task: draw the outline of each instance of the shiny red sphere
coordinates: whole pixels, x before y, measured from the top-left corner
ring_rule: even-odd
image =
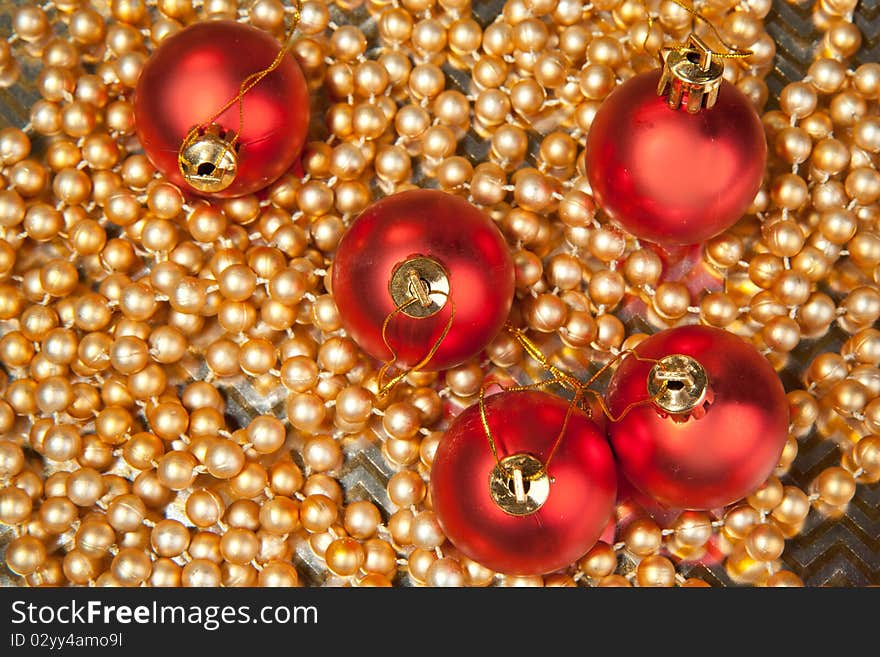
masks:
[[[225,21],[197,22],[164,39],[146,63],[137,83],[134,100],[135,123],[137,135],[148,158],[161,173],[184,190],[198,193],[186,183],[178,168],[178,151],[192,128],[206,122],[231,99],[235,98],[244,79],[269,66],[281,49],[281,44],[268,33],[240,23]],[[234,197],[252,193],[266,187],[288,170],[300,153],[305,142],[309,120],[309,93],[303,73],[293,56],[288,52],[279,66],[245,94],[243,102],[243,123],[238,142],[238,171],[232,185],[213,196]],[[237,131],[239,124],[239,108],[236,102],[214,121],[226,131]]]
[[[673,111],[656,92],[660,73],[653,71],[635,76],[618,87],[601,105],[589,130],[585,155],[586,171],[596,202],[617,223],[636,237],[661,244],[678,245],[702,242],[720,233],[740,219],[754,199],[762,181],[767,155],[766,141],[760,120],[748,99],[733,85],[723,80],[716,104],[691,115],[683,107]]]
[[[466,556],[498,572],[521,575],[543,574],[563,568],[578,559],[593,546],[613,515],[616,492],[616,472],[611,452],[603,435],[583,412],[575,410],[570,418],[564,437],[548,468],[552,481],[546,502],[533,514],[521,516],[509,515],[495,503],[489,492],[489,477],[496,464],[481,422],[478,404],[474,404],[456,418],[439,443],[431,469],[431,494],[434,511],[448,539]],[[525,451],[544,462],[561,429],[568,406],[568,400],[540,391],[500,392],[485,399],[486,413],[501,458]]]
[[[723,330],[702,326],[688,326],[665,330],[646,339],[635,349],[642,357],[658,359],[674,354],[684,354],[695,358],[705,369],[709,383],[704,416],[670,416],[650,402],[634,407],[620,420],[609,424],[608,432],[619,466],[626,477],[643,492],[669,507],[706,510],[724,506],[750,494],[766,480],[778,463],[788,436],[789,410],[783,386],[771,365],[754,347],[737,336]],[[630,403],[648,399],[647,380],[653,364],[630,357],[624,359],[609,384],[606,401],[613,415],[620,415]]]
[[[397,364],[403,367],[411,367],[421,361],[440,338],[454,308],[451,329],[424,370],[441,370],[457,365],[478,354],[499,332],[509,313],[514,293],[515,277],[512,259],[503,236],[488,216],[462,198],[434,190],[413,190],[392,195],[373,204],[354,221],[339,244],[333,266],[332,287],[341,320],[347,332],[369,354],[383,362],[392,356],[382,339],[383,321],[397,307],[389,291],[389,282],[397,266],[416,255],[428,257],[442,265],[449,277],[449,301],[432,316],[417,319],[398,312],[388,323],[387,338],[397,353]]]

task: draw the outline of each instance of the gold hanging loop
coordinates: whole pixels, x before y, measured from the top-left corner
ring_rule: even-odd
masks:
[[[523,475],[529,481],[548,476],[548,468],[564,437],[571,416],[574,409],[578,404],[582,395],[582,391],[575,394],[568,407],[560,430],[546,457],[541,463],[541,467]],[[518,476],[505,461],[507,457],[499,456],[498,448],[487,417],[485,405],[485,386],[481,386],[478,401],[481,423],[491,451],[496,462],[496,467],[512,479]],[[554,378],[527,385],[506,387],[500,386],[504,392],[515,392],[533,390],[537,390],[550,385],[563,384],[563,379]]]
[[[424,358],[411,368],[399,372],[386,383],[384,379],[388,371],[395,363],[397,359],[397,351],[390,343],[387,334],[388,327],[392,319],[413,305],[420,303],[419,297],[415,296],[404,303],[395,307],[384,319],[381,332],[383,341],[391,356],[382,366],[377,375],[377,381],[379,388],[378,393],[380,397],[386,395],[410,373],[417,372],[426,366],[436,353],[451,329],[455,315],[455,305],[448,293],[443,291],[430,290],[432,295],[439,294],[447,298],[450,308],[450,315],[441,333]]]
[[[708,50],[712,58],[723,59],[744,59],[754,55],[753,51],[749,50],[741,50],[727,43],[720,34],[712,22],[693,8],[689,6],[680,0],[668,0],[684,10],[696,19],[704,24],[710,29],[714,36],[722,45],[727,50],[723,51]],[[648,14],[648,33],[643,43],[643,49],[646,45],[654,22],[654,17]],[[663,48],[665,50],[673,50],[686,48],[683,46],[668,46]]]

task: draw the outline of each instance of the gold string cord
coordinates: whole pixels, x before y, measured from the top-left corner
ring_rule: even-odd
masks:
[[[680,0],[669,0],[674,4],[685,10],[696,19],[706,24],[715,37],[727,51],[725,52],[710,50],[711,56],[721,59],[744,59],[754,55],[753,51],[749,50],[741,50],[727,43],[712,22],[696,10],[685,4]],[[648,13],[647,19],[648,23],[647,32],[642,47],[646,50],[647,42],[650,37],[654,22],[654,17]],[[687,52],[691,49],[685,45],[678,46],[665,46],[661,49],[667,51]]]
[[[507,323],[506,328],[517,340],[529,356],[540,364],[545,369],[558,379],[558,383],[570,389],[575,392],[582,387],[581,382],[575,377],[552,365],[537,345],[532,341],[528,337],[523,330],[508,324]]]
[[[641,400],[634,401],[626,406],[619,415],[614,416],[606,404],[602,395],[589,387],[609,369],[617,364],[626,357],[631,357],[637,361],[654,364],[663,364],[660,360],[639,355],[634,349],[628,349],[620,352],[594,373],[592,377],[583,384],[584,392],[589,393],[594,396],[602,412],[609,421],[614,422],[620,421],[635,407],[654,402],[665,389],[666,381],[656,394]],[[593,412],[589,408],[591,417]]]
[[[612,422],[620,421],[624,417],[635,407],[654,402],[663,391],[665,384],[656,394],[628,404],[617,417],[613,415],[599,392],[590,388],[607,370],[613,367],[626,357],[632,357],[640,362],[659,364],[660,360],[641,356],[632,349],[621,351],[599,369],[586,381],[582,382],[572,375],[553,365],[536,344],[520,329],[508,324],[506,328],[517,340],[527,353],[545,369],[553,375],[553,377],[530,385],[502,387],[504,392],[514,392],[539,389],[548,386],[558,384],[570,389],[574,392],[558,435],[542,464],[542,468],[527,478],[531,480],[539,478],[548,472],[550,464],[564,438],[570,418],[575,407],[581,407],[585,394],[591,394],[596,399],[603,414]],[[481,387],[478,400],[481,423],[492,453],[498,467],[508,475],[513,476],[503,464],[487,417],[485,405],[485,387]],[[586,407],[586,411],[592,418],[592,408]]]
[[[423,359],[410,369],[399,371],[389,382],[383,382],[388,370],[397,362],[397,350],[391,345],[387,335],[387,331],[391,320],[411,305],[420,301],[415,296],[403,304],[395,307],[384,319],[381,332],[383,341],[391,356],[382,366],[377,374],[378,392],[379,396],[385,396],[401,381],[409,374],[420,371],[434,356],[451,329],[455,315],[455,305],[451,297],[443,291],[433,289],[430,294],[441,294],[446,297],[450,305],[450,315],[441,334]]]
[[[286,55],[293,46],[295,29],[301,20],[302,0],[293,0],[292,23],[286,34],[284,42],[273,61],[265,68],[250,75],[243,80],[237,94],[227,102],[209,118],[191,129],[187,134],[183,143],[187,143],[195,134],[204,130],[213,123],[234,104],[238,103],[238,112],[239,116],[238,127],[232,139],[224,140],[226,144],[224,154],[234,147],[244,126],[244,111],[243,102],[244,96],[268,75],[278,68]]]
[[[583,389],[576,392],[567,409],[560,431],[542,464],[542,468],[525,478],[531,481],[536,480],[548,472],[549,466],[565,435],[569,421],[574,409],[579,403],[583,395]],[[498,448],[489,424],[485,406],[485,386],[481,386],[478,399],[481,423],[492,453],[498,467],[509,476],[513,476],[502,462],[498,452]],[[539,389],[546,386],[557,384],[564,384],[569,377],[566,374],[564,379],[556,378],[549,379],[528,385],[505,387],[501,386],[504,392],[515,392]]]

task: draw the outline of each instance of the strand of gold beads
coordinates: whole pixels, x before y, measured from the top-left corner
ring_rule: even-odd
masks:
[[[520,134],[507,141],[500,140],[502,153],[495,154],[499,169],[480,164],[475,170],[465,159],[454,155],[463,113],[460,95],[445,93],[445,80],[430,65],[431,52],[435,58],[448,57],[451,63],[461,56],[453,46],[453,38],[461,53],[473,53],[474,25],[461,18],[468,15],[464,3],[403,2],[397,7],[369,7],[376,10],[381,37],[384,37],[380,11],[400,10],[410,16],[411,33],[397,32],[377,59],[387,71],[390,83],[381,91],[382,74],[364,54],[367,50],[367,40],[350,26],[332,27],[321,3],[304,3],[304,24],[300,26],[306,36],[295,50],[311,80],[321,80],[327,54],[336,61],[326,66],[332,95],[339,100],[331,110],[333,134],[328,141],[312,143],[305,161],[306,180],[288,179],[276,184],[269,205],[255,209],[252,199],[223,205],[221,209],[202,206],[187,209],[173,186],[153,183],[148,192],[147,185],[153,175],[144,160],[120,159],[118,170],[124,184],[134,183],[133,204],[127,194],[125,200],[110,205],[129,212],[134,219],[106,212],[107,202],[101,206],[111,223],[126,228],[126,236],[137,244],[122,255],[134,263],[141,256],[152,260],[149,278],[130,277],[139,284],[140,296],[124,295],[130,301],[123,306],[122,279],[104,280],[100,292],[110,292],[105,298],[118,303],[122,317],[116,319],[142,322],[153,317],[156,310],[142,318],[130,306],[141,309],[167,302],[171,308],[169,327],[179,334],[165,331],[154,340],[160,347],[190,345],[197,354],[204,354],[210,375],[223,385],[238,383],[243,371],[256,389],[269,389],[279,379],[289,391],[286,420],[297,430],[290,432],[296,451],[299,451],[305,471],[283,457],[267,468],[251,459],[255,452],[275,460],[281,454],[287,428],[279,420],[265,416],[254,419],[248,427],[232,431],[218,411],[224,402],[213,387],[196,382],[189,384],[178,399],[173,390],[152,380],[176,372],[175,362],[187,364],[189,373],[198,376],[201,372],[186,346],[178,359],[159,360],[127,373],[130,349],[138,354],[134,362],[141,363],[142,345],[128,340],[116,348],[121,355],[114,363],[111,348],[95,339],[86,342],[98,355],[85,366],[108,363],[99,372],[103,385],[95,378],[101,401],[95,403],[95,430],[99,438],[90,444],[93,456],[97,453],[124,466],[121,477],[118,474],[103,475],[105,494],[95,500],[107,508],[93,516],[89,496],[72,498],[82,501],[81,522],[88,520],[87,531],[80,537],[81,524],[73,540],[73,549],[64,556],[46,557],[30,574],[31,583],[75,582],[68,571],[79,577],[81,583],[90,581],[111,584],[148,582],[152,584],[184,583],[289,583],[296,580],[296,571],[288,564],[291,551],[296,549],[299,556],[306,549],[326,558],[326,566],[336,575],[355,584],[388,584],[395,577],[398,559],[405,559],[410,577],[430,584],[487,584],[499,579],[464,559],[455,558],[454,551],[446,546],[432,513],[425,507],[424,477],[438,436],[441,396],[468,399],[482,380],[479,364],[472,363],[445,374],[446,387],[439,391],[434,387],[435,375],[419,374],[390,403],[378,403],[374,397],[374,365],[364,360],[350,341],[340,335],[331,296],[323,293],[321,278],[346,222],[371,200],[365,181],[370,180],[374,169],[384,193],[405,188],[412,178],[411,158],[416,156],[419,168],[448,190],[461,190],[498,217],[514,245],[531,247],[541,269],[537,281],[520,287],[525,299],[534,298],[532,292],[544,300],[557,297],[565,299],[563,310],[567,322],[576,310],[582,314],[565,331],[550,327],[569,343],[584,335],[591,338],[590,319],[595,327],[595,337],[586,343],[603,347],[599,351],[612,352],[622,346],[625,328],[610,311],[616,304],[604,304],[606,308],[599,311],[592,283],[580,297],[565,293],[581,291],[579,283],[567,288],[554,284],[565,278],[566,266],[547,267],[555,256],[546,229],[532,243],[521,239],[536,231],[523,211],[534,212],[529,206],[537,189],[540,196],[546,176],[541,180],[521,174],[508,183],[506,155],[519,153]],[[369,440],[372,415],[380,415],[383,452],[391,463],[402,469],[390,479],[387,493],[392,504],[400,508],[383,524],[378,506],[361,500],[342,506],[343,490],[332,476],[343,457],[339,442]],[[628,524],[622,545],[608,546],[642,558],[633,581],[646,586],[649,583],[668,583],[671,560],[656,553],[664,542],[671,553],[677,543],[696,543],[706,533],[703,515],[684,515],[673,528],[659,531],[661,542],[651,550],[656,526]],[[167,274],[166,284],[176,275],[162,264],[168,261],[186,267],[193,274],[201,268],[192,266],[191,259],[196,253],[183,243],[165,244],[162,225],[147,232],[148,244],[142,244],[145,225],[127,229],[140,223],[147,212],[178,226],[178,230],[185,230],[197,244],[208,245],[201,264],[208,264],[210,273],[203,280],[212,281],[205,289],[205,305],[217,304],[203,314],[204,307],[193,312],[188,298],[155,298],[169,295],[154,284]],[[54,500],[69,494],[71,483],[75,494],[80,490],[79,476],[72,483],[69,476],[90,468],[97,472],[107,465],[86,459],[89,464],[59,478],[43,490],[62,494],[50,496],[54,503],[37,507],[38,519],[27,518],[17,524],[26,528],[27,536],[54,541],[51,527],[47,529],[44,515],[50,520],[70,507]],[[724,536],[731,535],[733,543],[760,524],[765,530],[774,524],[760,521],[794,517],[784,514],[801,510],[787,486],[782,495],[790,495],[774,506],[757,510],[757,514],[731,509],[725,517]],[[592,255],[591,244],[623,243],[622,253],[645,252],[613,231],[593,224],[593,216],[581,231],[566,231],[586,239],[586,244],[569,243],[576,248],[587,248]],[[132,85],[137,75],[131,70],[143,62],[143,52],[112,53],[113,71],[107,66],[101,79],[114,85],[113,74]],[[855,369],[853,363],[869,364],[876,354],[876,336],[855,334],[844,369]],[[48,411],[27,400],[28,385],[18,386],[15,395],[4,395],[14,413],[11,417],[68,412],[74,407]],[[192,9],[184,3],[159,3],[161,25],[149,31],[161,35],[165,29],[173,29],[173,21],[185,21]],[[605,547],[600,545],[582,562],[580,571],[600,584],[621,583],[613,574],[618,563],[607,574],[593,562]],[[147,361],[161,353],[150,333],[145,338],[129,334],[139,328],[124,322],[121,331],[108,320],[104,326],[112,326],[114,343],[132,336],[148,344]],[[797,434],[809,432],[811,412],[818,404],[803,397],[793,398],[793,405],[800,409],[793,415]],[[869,440],[859,440],[858,464],[853,460],[854,471],[866,480],[865,463],[876,473],[876,443],[872,453]],[[826,477],[816,493],[839,503],[848,487],[841,477]],[[493,363],[512,367],[523,358],[510,346],[501,341],[490,350]],[[257,2],[246,18],[256,23],[258,19],[279,27],[277,5]],[[156,458],[145,458],[157,443],[148,438],[137,439],[136,429],[148,427],[162,441],[171,440],[171,448]],[[162,507],[157,494],[174,494],[172,509],[183,507],[182,521],[162,518],[155,512]],[[223,330],[205,338],[202,344],[195,338],[206,327],[188,316],[217,316],[217,325]],[[39,186],[20,172],[31,167],[19,167],[14,189],[23,199]],[[542,149],[559,155],[559,161],[569,161],[570,143],[559,136]],[[201,9],[208,14],[236,17],[235,3],[206,3]],[[376,102],[382,96],[395,100],[395,122],[389,121],[380,132],[381,118],[368,108],[379,105],[388,117],[392,104]],[[750,507],[770,505],[777,489],[772,482],[764,487],[769,493],[749,498]],[[61,305],[65,316],[55,308],[59,318],[73,316],[74,333],[90,329],[77,324],[74,304]],[[50,292],[32,283],[27,300],[36,305]],[[89,31],[81,26],[94,25],[93,16],[84,18],[78,13],[69,20],[85,35]],[[113,5],[117,13],[130,11],[131,24],[141,23],[135,19],[139,4]],[[33,541],[25,540],[22,561],[35,563]],[[542,578],[499,578],[503,584],[535,584]],[[77,111],[67,110],[69,125],[89,125],[88,118],[83,122]],[[546,584],[574,583],[569,575],[546,578]],[[137,392],[129,404],[123,392],[133,379]],[[344,87],[347,72],[360,79],[360,87],[353,82],[351,92]],[[450,56],[446,55],[446,44],[436,48],[441,29],[446,30]],[[555,301],[544,302],[535,317],[544,318],[551,304],[560,309]],[[125,488],[135,491],[135,496],[149,489],[153,496],[142,497],[140,506]],[[22,483],[32,487],[13,486],[21,490],[34,490],[32,476],[22,476]],[[774,575],[770,583],[792,582],[790,574]],[[99,249],[99,264],[120,255],[112,250],[106,255]],[[759,249],[758,243],[741,236],[743,248]],[[52,450],[65,445],[57,439],[49,442],[51,455],[65,456]],[[224,440],[211,443],[203,438],[225,431]],[[31,280],[55,280],[52,271],[45,276],[31,274]],[[135,263],[109,274],[137,272]],[[18,454],[10,448],[10,473],[18,461]],[[144,562],[145,547],[152,553],[149,573]],[[117,439],[121,456],[106,453]],[[36,383],[52,377],[39,372],[30,377]],[[81,305],[87,316],[96,312],[89,301]],[[102,199],[93,192],[94,203],[98,204],[116,197],[116,193]],[[841,370],[835,366],[821,370],[838,377]],[[283,255],[284,277],[275,254],[279,250]],[[182,416],[187,413],[188,427],[179,432]],[[257,554],[250,561],[241,561],[250,555],[257,539]],[[598,259],[609,266],[621,256]],[[557,272],[554,279],[545,280],[544,270]],[[450,18],[466,22],[453,30]],[[47,122],[52,108],[40,107]],[[21,347],[21,341],[12,339],[12,352]],[[186,288],[199,292],[199,279]],[[167,475],[175,486],[168,486],[159,478]],[[762,545],[758,531],[750,544]],[[110,189],[110,176],[98,178]],[[694,316],[690,304],[682,318]],[[83,170],[103,171],[90,163]],[[116,120],[123,126],[124,106]],[[617,5],[595,13],[613,13]],[[46,445],[45,436],[37,436],[37,444]],[[593,17],[583,13],[575,24]],[[812,386],[808,395],[817,394],[820,386]],[[119,433],[115,427],[126,424],[131,426]],[[270,304],[273,291],[283,293]],[[69,138],[88,138],[92,131]],[[540,11],[539,3],[532,3],[531,11]],[[648,295],[652,289],[650,279],[644,289]],[[134,427],[141,422],[140,405],[146,425]],[[766,559],[772,571],[776,559]],[[134,377],[150,367],[147,376]],[[317,433],[333,425],[333,432]],[[479,110],[475,99],[466,99],[474,103],[475,114]],[[81,476],[96,481],[91,472]],[[47,351],[39,339],[40,354]],[[302,441],[301,434],[311,435],[307,442]],[[710,519],[709,525],[718,525],[719,519]],[[735,526],[742,536],[727,530]],[[126,181],[124,164],[130,162]],[[584,302],[579,308],[568,300]],[[10,163],[17,166],[28,156]],[[589,119],[590,106],[582,110]],[[488,37],[482,34],[483,51]],[[127,417],[117,409],[129,409]],[[94,413],[82,415],[87,422]],[[635,287],[626,279],[629,292]],[[757,575],[768,572],[763,565]],[[96,376],[86,371],[84,379]],[[506,14],[518,16],[514,8]],[[793,460],[794,454],[787,450],[787,457]],[[152,272],[160,268],[155,281]],[[324,29],[329,29],[329,44]],[[55,342],[48,351],[54,354]],[[76,94],[77,86],[67,92]],[[66,540],[60,552],[67,550]],[[874,416],[856,411],[867,418]],[[749,517],[759,519],[749,524]]]

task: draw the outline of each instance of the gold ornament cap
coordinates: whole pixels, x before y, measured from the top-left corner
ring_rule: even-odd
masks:
[[[542,462],[530,454],[518,453],[501,459],[492,470],[489,477],[489,489],[490,495],[497,506],[510,515],[521,516],[529,515],[541,508],[549,497],[551,480]]]
[[[450,288],[448,272],[439,262],[426,256],[416,255],[400,263],[393,272],[389,284],[389,292],[396,306],[400,308],[400,312],[412,318],[427,318],[439,312],[448,302]]]
[[[191,131],[182,144],[178,156],[178,163],[181,173],[188,184],[198,191],[206,193],[216,193],[228,188],[234,180],[237,172],[238,158],[235,146],[227,138],[227,134],[219,125],[212,123],[206,128]]]
[[[708,387],[708,379],[704,368],[698,361],[688,355],[674,354],[661,359],[653,367],[648,375],[647,386],[648,392],[657,407],[670,414],[685,414],[693,410],[705,401]]]
[[[672,109],[677,109],[681,106],[683,98],[687,95],[686,110],[690,113],[696,113],[702,109],[710,109],[715,103],[722,83],[723,65],[717,58],[713,58],[713,51],[697,36],[691,33],[685,46],[670,50],[666,53],[664,64],[657,90],[657,95],[666,96],[668,106]]]

